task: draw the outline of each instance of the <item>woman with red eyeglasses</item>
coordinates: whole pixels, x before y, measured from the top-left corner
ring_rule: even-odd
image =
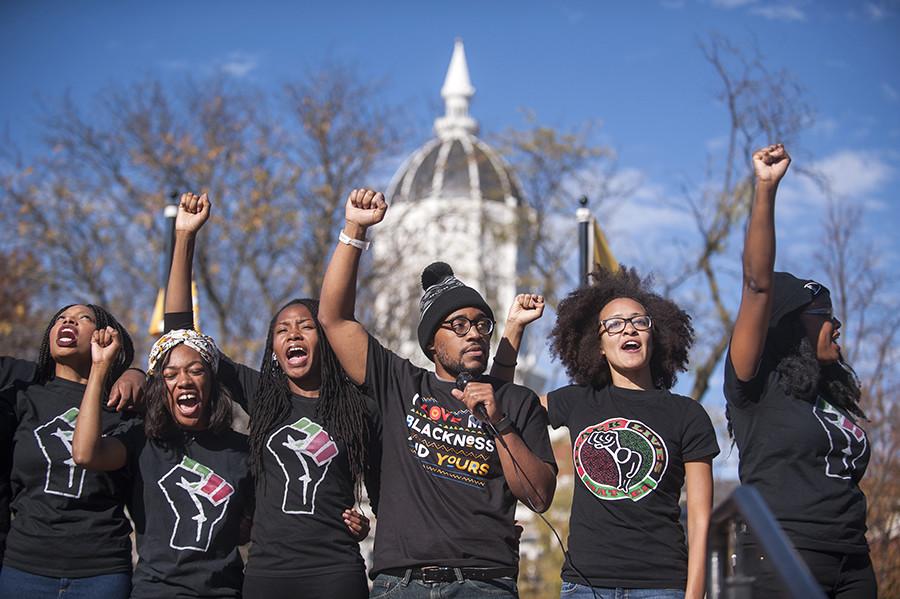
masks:
[[[753,156],[756,178],[756,192],[744,247],[742,299],[726,360],[724,389],[730,429],[740,452],[740,482],[755,485],[828,597],[863,598],[876,597],[876,584],[866,541],[866,499],[859,485],[870,457],[866,434],[858,422],[865,417],[859,403],[861,392],[856,375],[843,358],[838,340],[841,322],[833,316],[829,290],[817,282],[774,270],[775,250],[774,204],[777,187],[792,160],[780,144],[758,150]],[[755,582],[755,596],[780,597],[783,590],[767,558],[748,537],[744,553]]]

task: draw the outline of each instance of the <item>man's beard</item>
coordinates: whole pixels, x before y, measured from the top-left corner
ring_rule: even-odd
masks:
[[[461,356],[453,357],[439,349],[435,347],[435,362],[440,363],[446,371],[454,377],[458,376],[461,372],[465,371],[476,376],[481,375],[487,368],[487,360],[488,354],[484,353],[485,359],[484,363],[475,361],[471,367],[466,367]]]

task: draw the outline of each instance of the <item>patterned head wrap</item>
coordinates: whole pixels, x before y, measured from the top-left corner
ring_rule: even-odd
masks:
[[[198,352],[203,360],[210,365],[213,372],[217,372],[219,357],[219,351],[213,339],[192,329],[176,329],[168,332],[161,336],[154,344],[149,354],[148,361],[148,375],[154,375],[158,363],[162,356],[179,344],[184,344]]]

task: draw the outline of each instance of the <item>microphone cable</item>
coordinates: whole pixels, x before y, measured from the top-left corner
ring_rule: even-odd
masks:
[[[517,480],[520,484],[523,477],[531,489],[541,502],[545,503],[543,496],[529,478],[512,453],[503,437],[488,418],[483,405],[479,404],[473,410],[491,434],[505,450],[511,459],[516,473]],[[547,525],[555,537],[564,556],[564,565],[566,561],[591,591],[593,598],[597,599],[597,593],[586,577],[575,565],[558,532],[550,522],[534,505],[530,496],[526,495],[526,505],[534,513]],[[463,391],[468,383],[473,381],[475,377],[467,371],[463,371],[457,376],[455,384],[458,390]],[[549,505],[544,509],[549,509]]]

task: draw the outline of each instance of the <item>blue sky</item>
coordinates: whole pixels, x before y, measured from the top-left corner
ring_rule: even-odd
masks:
[[[826,170],[842,200],[867,206],[867,237],[881,249],[885,266],[895,267],[900,261],[893,232],[900,227],[897,185],[900,180],[900,1],[662,0],[658,2],[320,2],[98,1],[60,2],[7,0],[0,5],[0,71],[3,77],[0,124],[27,154],[38,149],[38,97],[52,101],[68,90],[77,99],[89,99],[106,85],[126,83],[148,75],[171,80],[220,72],[279,93],[280,84],[327,60],[350,62],[366,75],[384,79],[384,99],[404,105],[420,137],[408,140],[409,151],[425,141],[441,103],[438,95],[456,36],[464,40],[473,84],[478,89],[471,110],[486,136],[522,122],[520,107],[534,110],[542,122],[566,128],[591,119],[603,122],[602,137],[618,151],[620,175],[637,186],[636,193],[606,220],[614,251],[627,261],[666,267],[646,260],[646,247],[634,243],[638,223],[647,239],[663,239],[673,228],[689,225],[675,205],[683,181],[700,179],[708,157],[720,150],[727,125],[724,111],[713,98],[718,85],[696,42],[714,30],[745,47],[755,40],[771,70],[789,68],[806,89],[806,100],[816,109],[816,124],[792,149],[796,162]],[[790,175],[781,191],[779,267],[802,263],[815,243],[822,199],[813,187]]]

